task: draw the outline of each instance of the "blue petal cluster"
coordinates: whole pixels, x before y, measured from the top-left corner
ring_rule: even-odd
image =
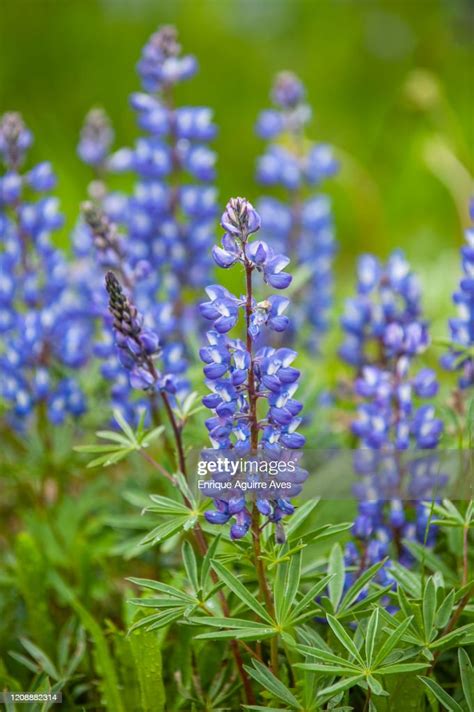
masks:
[[[205,107],[175,106],[174,87],[181,81],[192,76],[197,70],[195,58],[182,55],[175,28],[165,26],[152,36],[144,49],[137,68],[145,91],[131,94],[130,102],[137,116],[138,125],[145,134],[138,138],[133,148],[122,148],[107,158],[107,168],[113,172],[131,171],[138,176],[134,194],[128,198],[113,193],[104,200],[104,208],[112,219],[126,226],[130,245],[129,258],[133,266],[146,260],[155,278],[162,302],[168,301],[183,334],[187,333],[196,323],[194,310],[188,306],[182,295],[201,288],[209,282],[211,263],[209,252],[214,239],[215,218],[217,211],[215,180],[215,154],[207,145],[217,134],[211,110]]]
[[[265,241],[251,241],[251,236],[260,229],[260,217],[249,202],[242,198],[234,198],[229,201],[220,223],[225,231],[221,247],[215,247],[213,253],[216,264],[225,269],[238,263],[243,266],[246,276],[246,296],[237,297],[217,284],[207,288],[208,301],[201,304],[201,314],[214,325],[207,333],[207,345],[200,350],[206,382],[211,394],[204,397],[203,404],[214,413],[206,422],[213,448],[248,453],[261,449],[278,455],[285,449],[300,449],[306,441],[297,431],[301,421],[302,404],[294,398],[300,373],[293,365],[297,353],[289,348],[260,347],[254,351],[253,342],[268,328],[279,332],[286,328],[288,321],[283,312],[289,301],[275,294],[258,302],[254,295],[253,275],[260,273],[264,282],[278,289],[285,289],[291,281],[291,276],[284,271],[289,261],[286,256],[274,253]],[[216,498],[217,512],[206,513],[206,518],[213,523],[222,523],[235,516],[236,522],[230,533],[235,539],[243,536],[249,528],[251,520],[245,497],[237,496],[229,500]],[[259,510],[275,523],[294,510],[291,502],[283,497],[273,500],[265,499]],[[243,319],[245,336],[244,340],[227,335]],[[259,412],[266,403],[266,411],[262,419],[257,414],[257,402]]]
[[[369,363],[382,363],[386,353],[389,357],[402,354],[413,356],[425,349],[428,344],[428,336],[426,324],[419,318],[421,313],[421,289],[418,281],[401,251],[394,251],[384,266],[377,258],[370,254],[362,255],[359,259],[357,269],[357,296],[347,300],[341,322],[345,338],[339,353],[343,360],[358,368]]]
[[[448,353],[442,357],[441,362],[444,368],[451,371],[459,371],[458,385],[461,390],[467,389],[474,385],[474,360],[471,352],[474,345],[474,224],[465,230],[466,245],[461,248],[461,258],[463,275],[460,281],[459,288],[453,295],[453,301],[458,309],[458,317],[449,320],[449,327],[452,346]],[[471,222],[474,222],[474,199],[470,205],[470,214]]]
[[[325,144],[313,144],[305,138],[305,128],[311,118],[311,111],[305,100],[305,90],[298,78],[290,72],[283,72],[277,75],[271,96],[276,108],[262,112],[257,122],[257,134],[270,142],[264,155],[258,160],[257,177],[262,186],[269,187],[283,187],[288,195],[285,200],[267,196],[260,199],[258,207],[261,217],[264,236],[271,236],[272,243],[289,255],[294,263],[309,272],[298,296],[298,304],[295,314],[294,327],[299,333],[306,324],[311,329],[306,335],[309,346],[317,351],[322,336],[328,327],[328,315],[332,300],[332,266],[336,248],[330,202],[326,196],[314,190],[322,181],[334,175],[338,168],[331,147]]]
[[[18,427],[38,407],[42,407],[53,424],[60,424],[68,415],[81,416],[86,409],[86,401],[77,381],[70,376],[70,370],[81,368],[89,358],[92,333],[87,307],[74,287],[73,275],[63,253],[52,245],[51,234],[63,225],[58,200],[49,193],[55,186],[56,181],[51,165],[43,162],[26,171],[21,169],[33,139],[18,113],[6,113],[0,119],[0,155],[6,171],[0,178],[0,332],[2,336],[0,351],[0,396],[5,401],[14,425]]]
[[[423,453],[411,474],[401,463],[400,452],[411,449],[427,451],[437,447],[444,428],[432,405],[424,402],[437,395],[438,385],[435,372],[428,368],[413,371],[413,359],[425,351],[429,343],[428,328],[421,315],[420,290],[417,279],[401,252],[394,252],[385,265],[371,255],[363,255],[358,262],[358,292],[356,297],[348,300],[341,321],[346,336],[340,352],[342,358],[357,369],[354,391],[358,401],[357,414],[352,424],[352,431],[357,438],[359,450],[355,453],[354,468],[360,479],[357,494],[361,501],[353,532],[360,545],[350,545],[346,553],[348,564],[353,565],[357,558],[362,569],[387,556],[394,545],[398,559],[407,564],[412,559],[402,541],[413,539],[429,544],[433,542],[435,527],[427,527],[427,505],[421,500],[427,489],[420,486],[420,462],[427,456]],[[399,491],[403,479],[414,477],[413,488],[414,510],[392,494]],[[381,576],[390,578],[388,561]]]

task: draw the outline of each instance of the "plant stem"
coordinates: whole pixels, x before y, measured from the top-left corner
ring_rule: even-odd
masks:
[[[468,582],[468,544],[469,526],[465,525],[463,529],[463,569],[462,584],[464,587]]]
[[[249,423],[250,429],[251,450],[252,454],[256,454],[258,447],[257,395],[255,389],[255,380],[252,339],[250,329],[253,297],[252,278],[253,266],[245,257],[245,244],[243,247],[245,260],[244,262],[246,274],[246,303],[245,307],[246,317],[246,347],[250,360],[248,376]],[[260,513],[255,503],[252,512],[252,535],[255,564],[260,593],[272,618],[275,614],[272,597],[266,578],[263,562],[261,557],[260,526]],[[271,665],[273,673],[278,677],[278,637],[274,636],[271,640]]]
[[[455,627],[465,607],[469,603],[474,592],[474,583],[468,590],[459,602],[457,607],[441,634],[441,638],[449,634]],[[435,666],[442,651],[439,647],[435,653],[432,663],[427,674],[431,674]]]
[[[143,449],[140,449],[139,451],[143,458],[148,462],[156,469],[167,479],[175,486],[176,483],[173,477],[165,468]]]

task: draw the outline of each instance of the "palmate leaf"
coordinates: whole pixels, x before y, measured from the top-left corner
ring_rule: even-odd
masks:
[[[391,634],[377,652],[374,662],[374,667],[377,667],[389,656],[408,628],[413,618],[411,617],[401,622]]]
[[[146,433],[144,429],[144,423],[145,411],[144,408],[141,414],[139,423],[135,432],[117,409],[113,411],[114,417],[122,432],[121,433],[109,430],[101,430],[96,433],[98,438],[109,441],[108,443],[85,445],[73,447],[75,451],[85,453],[102,453],[87,464],[88,468],[100,466],[107,467],[118,462],[134,452],[148,447],[153,440],[161,436],[164,431],[164,426],[159,426]]]
[[[240,580],[235,576],[219,562],[212,562],[212,566],[219,577],[226,585],[242,602],[262,619],[273,626],[273,622],[270,616],[255,596],[253,596]]]
[[[252,660],[253,667],[248,666],[244,666],[247,673],[276,698],[290,707],[290,709],[298,710],[302,710],[302,706],[293,693],[264,665],[256,660]]]

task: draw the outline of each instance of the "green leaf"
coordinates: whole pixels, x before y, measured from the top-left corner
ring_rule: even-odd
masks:
[[[165,627],[179,618],[183,617],[185,608],[183,607],[177,609],[169,610],[148,616],[142,618],[131,626],[129,630],[129,634],[143,627],[148,631],[150,631]]]
[[[313,511],[319,504],[319,499],[313,499],[306,502],[296,509],[295,513],[291,517],[290,521],[286,527],[286,532],[287,540],[294,538],[295,534],[301,526],[310,516]]]
[[[365,642],[366,657],[369,668],[372,663],[374,650],[377,636],[379,628],[379,613],[378,608],[375,608],[370,618],[367,626]]]
[[[364,664],[361,655],[354,642],[339,621],[333,615],[327,614],[327,620],[332,630],[343,646],[360,664]]]
[[[130,441],[120,433],[114,431],[106,430],[96,431],[96,436],[101,439],[105,439],[114,442],[116,442],[125,447],[130,447]],[[109,445],[105,445],[101,447],[109,447]]]
[[[127,422],[120,411],[118,409],[114,409],[113,412],[114,419],[130,441],[132,443],[137,446],[138,444],[133,430]]]
[[[181,600],[185,603],[194,603],[195,601],[194,597],[172,586],[154,580],[130,577],[127,580],[140,587],[152,589],[176,598]]]
[[[357,598],[360,592],[365,588],[387,561],[387,559],[383,559],[382,561],[378,562],[370,567],[356,579],[356,580],[349,588],[343,598],[339,609],[341,612],[349,608],[351,605]]]
[[[161,650],[163,638],[154,632],[150,632],[140,629],[133,632],[127,638],[131,651],[140,689],[140,712],[162,712],[165,708],[165,689],[163,681],[162,658]]]
[[[370,675],[368,675],[366,679],[369,687],[373,694],[378,696],[381,695],[386,694],[388,693],[384,693],[384,691],[383,687],[380,682]]]
[[[398,642],[402,637],[410,625],[412,618],[411,617],[401,622],[388,638],[379,650],[373,664],[375,669],[386,659],[395,647]]]
[[[454,583],[456,578],[453,572],[440,557],[435,554],[429,549],[422,544],[413,540],[403,539],[403,544],[410,552],[419,563],[425,566],[434,573],[441,572],[447,582]]]
[[[437,648],[442,647],[450,643],[457,638],[474,631],[474,623],[470,623],[456,629],[432,642],[430,646],[432,648]]]
[[[377,673],[383,675],[387,675],[403,673],[410,672],[418,670],[426,669],[427,665],[426,663],[401,663],[380,667],[377,671]]]
[[[220,541],[220,535],[217,535],[211,543],[204,558],[201,566],[200,579],[200,584],[201,590],[205,590],[208,576],[211,568],[211,564],[216,552],[218,546]]]
[[[474,712],[474,669],[471,661],[467,653],[463,648],[459,648],[458,653],[458,658],[462,684],[464,695],[468,706],[469,712]]]
[[[323,673],[327,675],[332,676],[335,674],[342,675],[353,675],[355,671],[354,667],[350,667],[346,665],[332,665],[321,663],[299,663],[292,666],[297,668],[310,671]]]
[[[138,546],[153,545],[165,541],[184,528],[185,524],[188,520],[188,517],[176,517],[160,524],[151,531],[149,532],[139,541]]]
[[[91,637],[94,645],[94,658],[95,668],[98,675],[106,709],[109,712],[125,712],[117,673],[111,653],[105,636],[99,624],[77,598],[75,594],[55,572],[50,572],[50,578],[56,589],[75,611],[84,627]]]
[[[262,625],[258,628],[252,628],[234,629],[226,631],[215,631],[195,636],[195,639],[230,639],[254,641],[263,640],[275,636],[276,632],[274,628],[269,628]]]
[[[318,692],[318,698],[329,699],[337,693],[352,687],[358,684],[365,677],[361,673],[360,675],[356,675],[347,679],[340,680],[340,681]]]
[[[238,618],[210,616],[201,616],[197,617],[190,617],[188,620],[189,623],[203,626],[207,625],[213,627],[242,629],[246,628],[251,629],[260,629],[263,627],[261,623],[250,620]]]
[[[256,660],[252,660],[253,668],[249,666],[244,666],[248,674],[274,696],[292,708],[301,711],[302,707],[298,700],[288,688],[278,679],[273,674],[267,667]]]
[[[190,512],[189,508],[181,502],[159,495],[150,495],[149,498],[153,503],[153,507],[150,507],[149,510],[157,513],[169,515],[177,514],[189,516]]]
[[[194,591],[198,593],[200,588],[199,586],[197,562],[193,549],[189,541],[184,541],[182,549],[182,556],[184,565],[188,579]]]
[[[272,625],[273,621],[265,609],[256,598],[256,597],[251,594],[241,581],[237,578],[219,562],[212,562],[212,566],[220,578],[235,595],[249,608],[261,618]]]
[[[317,658],[328,664],[346,668],[353,668],[353,672],[360,670],[360,667],[346,660],[346,659],[336,655],[324,649],[305,645],[296,645],[294,649],[303,655]],[[296,663],[294,667],[301,667],[308,664],[306,663]]]
[[[434,583],[433,578],[429,577],[426,582],[423,598],[423,615],[424,627],[426,642],[428,643],[431,639],[433,629],[436,610],[436,589]]]
[[[49,657],[39,648],[33,643],[26,638],[21,638],[20,640],[23,646],[44,672],[50,677],[56,681],[60,681],[60,675],[57,669]]]
[[[147,448],[155,440],[161,436],[164,431],[164,426],[161,425],[157,427],[146,433],[144,437],[142,438],[141,443],[142,447]]]
[[[327,587],[331,577],[327,576],[314,584],[292,610],[290,618],[288,622],[295,621],[301,613],[305,610],[307,606],[311,604],[319,593]]]
[[[438,609],[435,619],[435,624],[437,628],[441,629],[445,628],[450,618],[454,608],[455,590],[456,589],[452,589],[445,598]]]
[[[285,623],[287,615],[292,606],[299,587],[301,572],[302,552],[300,550],[291,557],[290,562],[279,563],[274,587],[275,607],[276,620],[281,626]]]
[[[329,596],[334,611],[336,611],[342,596],[345,577],[345,566],[343,552],[341,547],[337,542],[332,548],[330,553],[327,571],[330,576],[332,577],[328,584]]]
[[[463,712],[462,707],[446,692],[443,689],[440,685],[431,678],[423,676],[417,676],[423,683],[434,695],[449,712]]]
[[[396,561],[392,561],[390,567],[392,573],[397,582],[414,598],[421,598],[421,584],[419,578],[413,573],[409,571],[403,566]]]

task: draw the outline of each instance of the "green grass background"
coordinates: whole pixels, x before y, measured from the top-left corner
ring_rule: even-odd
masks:
[[[101,105],[110,113],[117,132],[117,146],[132,142],[136,134],[133,112],[128,107],[127,95],[140,86],[134,69],[143,44],[160,23],[175,23],[185,49],[199,57],[200,75],[178,89],[180,102],[213,106],[218,124],[218,182],[222,204],[230,194],[243,194],[254,200],[259,192],[254,180],[255,159],[263,146],[252,130],[258,110],[269,105],[268,94],[273,74],[283,68],[293,69],[304,79],[315,115],[310,129],[313,138],[334,143],[342,163],[341,173],[331,185],[340,251],[337,261],[338,303],[352,287],[355,255],[369,250],[383,256],[396,246],[402,247],[421,274],[426,291],[425,304],[436,334],[445,335],[444,318],[451,312],[450,297],[458,277],[457,249],[462,242],[462,227],[468,223],[467,204],[472,185],[474,80],[472,34],[474,26],[474,4],[465,0],[0,0],[0,110],[19,109],[35,133],[34,159],[51,159],[60,177],[59,191],[68,222],[60,237],[65,245],[90,173],[76,158],[75,147],[83,116],[92,105]]]

